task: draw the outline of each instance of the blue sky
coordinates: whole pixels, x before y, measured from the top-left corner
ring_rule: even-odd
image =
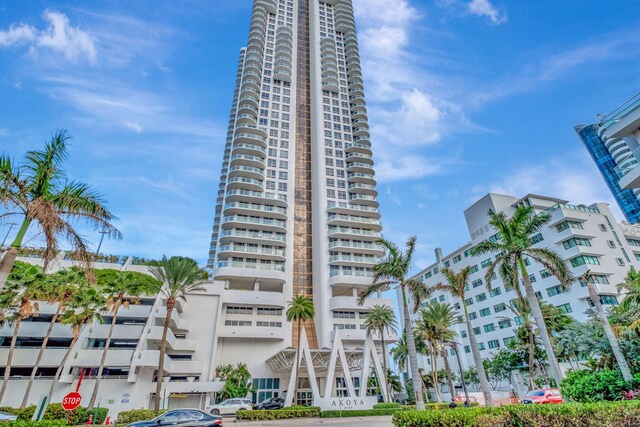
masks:
[[[353,0],[356,11],[386,237],[398,241],[416,233],[420,242],[417,267],[433,261],[433,247],[450,251],[468,240],[462,211],[489,190],[520,196],[532,192],[562,197],[576,203],[614,202],[573,130],[574,124],[594,122],[596,113],[606,113],[640,90],[640,1],[544,0],[527,1],[485,0]],[[251,1],[192,0],[170,1],[62,1],[6,0],[0,3],[0,150],[18,158],[25,150],[40,147],[56,128],[66,128],[74,136],[68,174],[92,184],[109,199],[125,238],[121,241],[104,243],[104,252],[152,257],[180,254],[206,261],[224,141],[239,51],[246,41]],[[85,236],[96,244],[99,234],[87,229]]]

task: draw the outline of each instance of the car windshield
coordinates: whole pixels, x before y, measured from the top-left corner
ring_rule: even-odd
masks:
[[[540,390],[535,390],[528,392],[527,396],[534,396],[541,397],[545,395],[544,391]]]

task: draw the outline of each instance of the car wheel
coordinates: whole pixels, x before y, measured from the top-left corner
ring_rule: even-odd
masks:
[[[211,414],[216,415],[220,415],[220,411],[217,409],[213,409],[212,411],[211,409]]]

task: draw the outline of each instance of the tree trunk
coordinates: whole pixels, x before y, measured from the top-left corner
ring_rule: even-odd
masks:
[[[296,364],[295,376],[296,375],[294,386],[294,393],[293,398],[294,406],[297,405],[297,393],[299,381],[299,373],[301,361],[301,334],[302,320],[298,318],[298,325],[297,329],[298,333],[297,341]]]
[[[79,333],[76,334],[75,333],[68,349],[63,358],[59,367],[58,367],[52,383],[48,395],[47,400],[47,404],[51,404],[51,402],[55,388],[58,383],[63,370],[67,360],[71,352],[79,337]]]
[[[385,381],[385,394],[387,402],[391,402],[390,395],[390,388],[388,376],[387,363],[387,355],[384,337],[384,329],[381,327],[380,332],[382,349],[383,363],[383,374]]]
[[[118,312],[124,295],[120,294],[115,304],[114,314],[109,331],[101,359],[96,378],[92,394],[89,402],[86,410],[92,410],[94,407],[102,377],[102,375],[112,336],[116,322]]]
[[[403,299],[403,308],[405,320],[405,329],[409,359],[409,363],[411,368],[411,377],[413,385],[416,403],[416,407],[419,411],[425,409],[422,390],[418,385],[421,380],[418,369],[417,354],[415,342],[406,294],[404,286],[401,283],[401,287]]]
[[[49,325],[45,336],[42,343],[34,366],[32,370],[28,385],[27,385],[21,405],[21,408],[25,408],[27,404],[30,392],[38,370],[39,366],[44,355],[45,350],[53,328],[57,320],[64,305],[62,300],[58,305],[58,307]]]
[[[441,354],[443,358],[449,389],[451,396],[451,400],[454,401],[455,399],[455,388],[452,380],[452,376],[447,353],[445,346],[443,345],[442,349],[441,350]]]
[[[160,411],[160,403],[164,373],[164,361],[166,350],[167,337],[169,324],[171,316],[175,303],[174,301],[167,300],[166,307],[167,311],[163,327],[162,339],[160,349],[156,385],[156,393],[154,401],[154,411]]]
[[[463,298],[462,298],[465,317],[471,349],[473,357],[485,402],[486,406],[490,407],[494,406],[491,392],[480,352],[475,334],[472,327],[471,321],[468,314],[468,310]]]
[[[439,383],[439,380],[437,372],[437,351],[434,344],[430,343],[431,350],[430,354],[431,364],[431,374],[433,386],[438,402],[442,402],[443,401]]]
[[[606,336],[611,346],[615,358],[624,379],[628,381],[633,378],[631,374],[629,366],[620,348],[618,341],[615,336],[603,307],[602,306],[599,295],[596,293],[594,285],[590,281],[586,280],[589,295],[593,303],[598,317],[603,327]]]
[[[7,280],[11,272],[16,260],[18,250],[21,246],[27,230],[31,222],[30,219],[25,218],[22,223],[20,228],[14,240],[8,249],[4,252],[0,258],[0,293],[4,288]]]
[[[22,319],[19,314],[15,324],[14,330],[5,368],[2,387],[0,390],[0,405],[4,395],[9,381],[12,362],[13,357],[19,329]]]
[[[537,327],[539,335],[546,352],[551,374],[556,383],[556,387],[559,387],[563,377],[557,359],[556,359],[553,347],[543,316],[539,303],[532,285],[524,262],[521,256],[518,258],[523,282],[527,298],[529,302],[531,312]]]
[[[535,375],[535,338],[531,324],[527,324],[525,328],[526,328],[528,336],[529,346],[528,344],[529,356],[529,362],[528,360],[529,368],[529,377],[530,389],[534,389],[536,388],[534,379]]]

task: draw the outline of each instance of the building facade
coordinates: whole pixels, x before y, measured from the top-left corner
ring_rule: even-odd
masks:
[[[640,94],[637,94],[610,113],[602,116],[597,124],[585,125],[579,125],[575,127],[576,132],[584,144],[597,166],[614,197],[628,221],[633,224],[640,222],[640,169],[637,169],[640,143]]]
[[[483,197],[464,212],[471,240],[456,250],[443,256],[440,249],[436,249],[436,262],[420,271],[415,277],[423,281],[428,288],[444,281],[441,272],[443,268],[451,268],[455,273],[468,266],[472,267],[466,298],[467,305],[482,357],[488,358],[511,341],[521,321],[508,308],[510,301],[516,298],[515,290],[505,287],[498,276],[493,280],[491,290],[487,289],[485,278],[486,269],[494,257],[489,254],[478,256],[471,255],[472,248],[483,240],[495,238],[496,232],[489,223],[488,210],[503,212],[510,216],[518,205],[533,206],[536,212],[548,212],[552,220],[532,239],[537,247],[546,247],[554,250],[565,260],[573,275],[579,278],[587,270],[591,270],[595,283],[596,291],[605,307],[617,304],[619,296],[616,285],[623,281],[630,267],[640,268],[640,239],[628,225],[618,224],[606,203],[595,203],[589,206],[568,204],[566,200],[530,194],[519,199],[509,196],[489,193]],[[563,291],[555,277],[541,265],[529,258],[525,262],[534,288],[538,296],[580,321],[587,320],[586,311],[592,307],[586,286],[579,280],[567,291]],[[455,326],[463,366],[465,370],[474,364],[465,323]],[[452,304],[462,314],[461,301],[447,293],[436,290],[429,300]],[[457,363],[454,350],[449,349],[449,364],[457,370]],[[431,362],[424,356],[420,361],[420,367],[430,369]]]
[[[365,341],[364,318],[374,304],[393,306],[390,300],[372,299],[359,307],[358,296],[371,282],[371,268],[383,253],[375,243],[382,235],[368,121],[353,10],[351,0],[255,0],[249,30],[248,44],[241,52],[222,168],[208,265],[214,281],[222,286],[222,301],[216,350],[217,363],[246,362],[254,376],[279,386],[267,391],[281,394],[288,389],[293,360],[298,340],[297,331],[286,318],[287,302],[297,295],[307,295],[314,300],[315,318],[304,324],[304,333],[314,360],[324,360],[339,332],[345,350],[356,358]],[[314,399],[309,377],[298,378],[298,396],[286,396],[308,404]],[[318,372],[319,389],[326,389],[324,374]],[[315,368],[321,372],[327,367],[321,364]],[[336,387],[343,381],[336,377]]]

